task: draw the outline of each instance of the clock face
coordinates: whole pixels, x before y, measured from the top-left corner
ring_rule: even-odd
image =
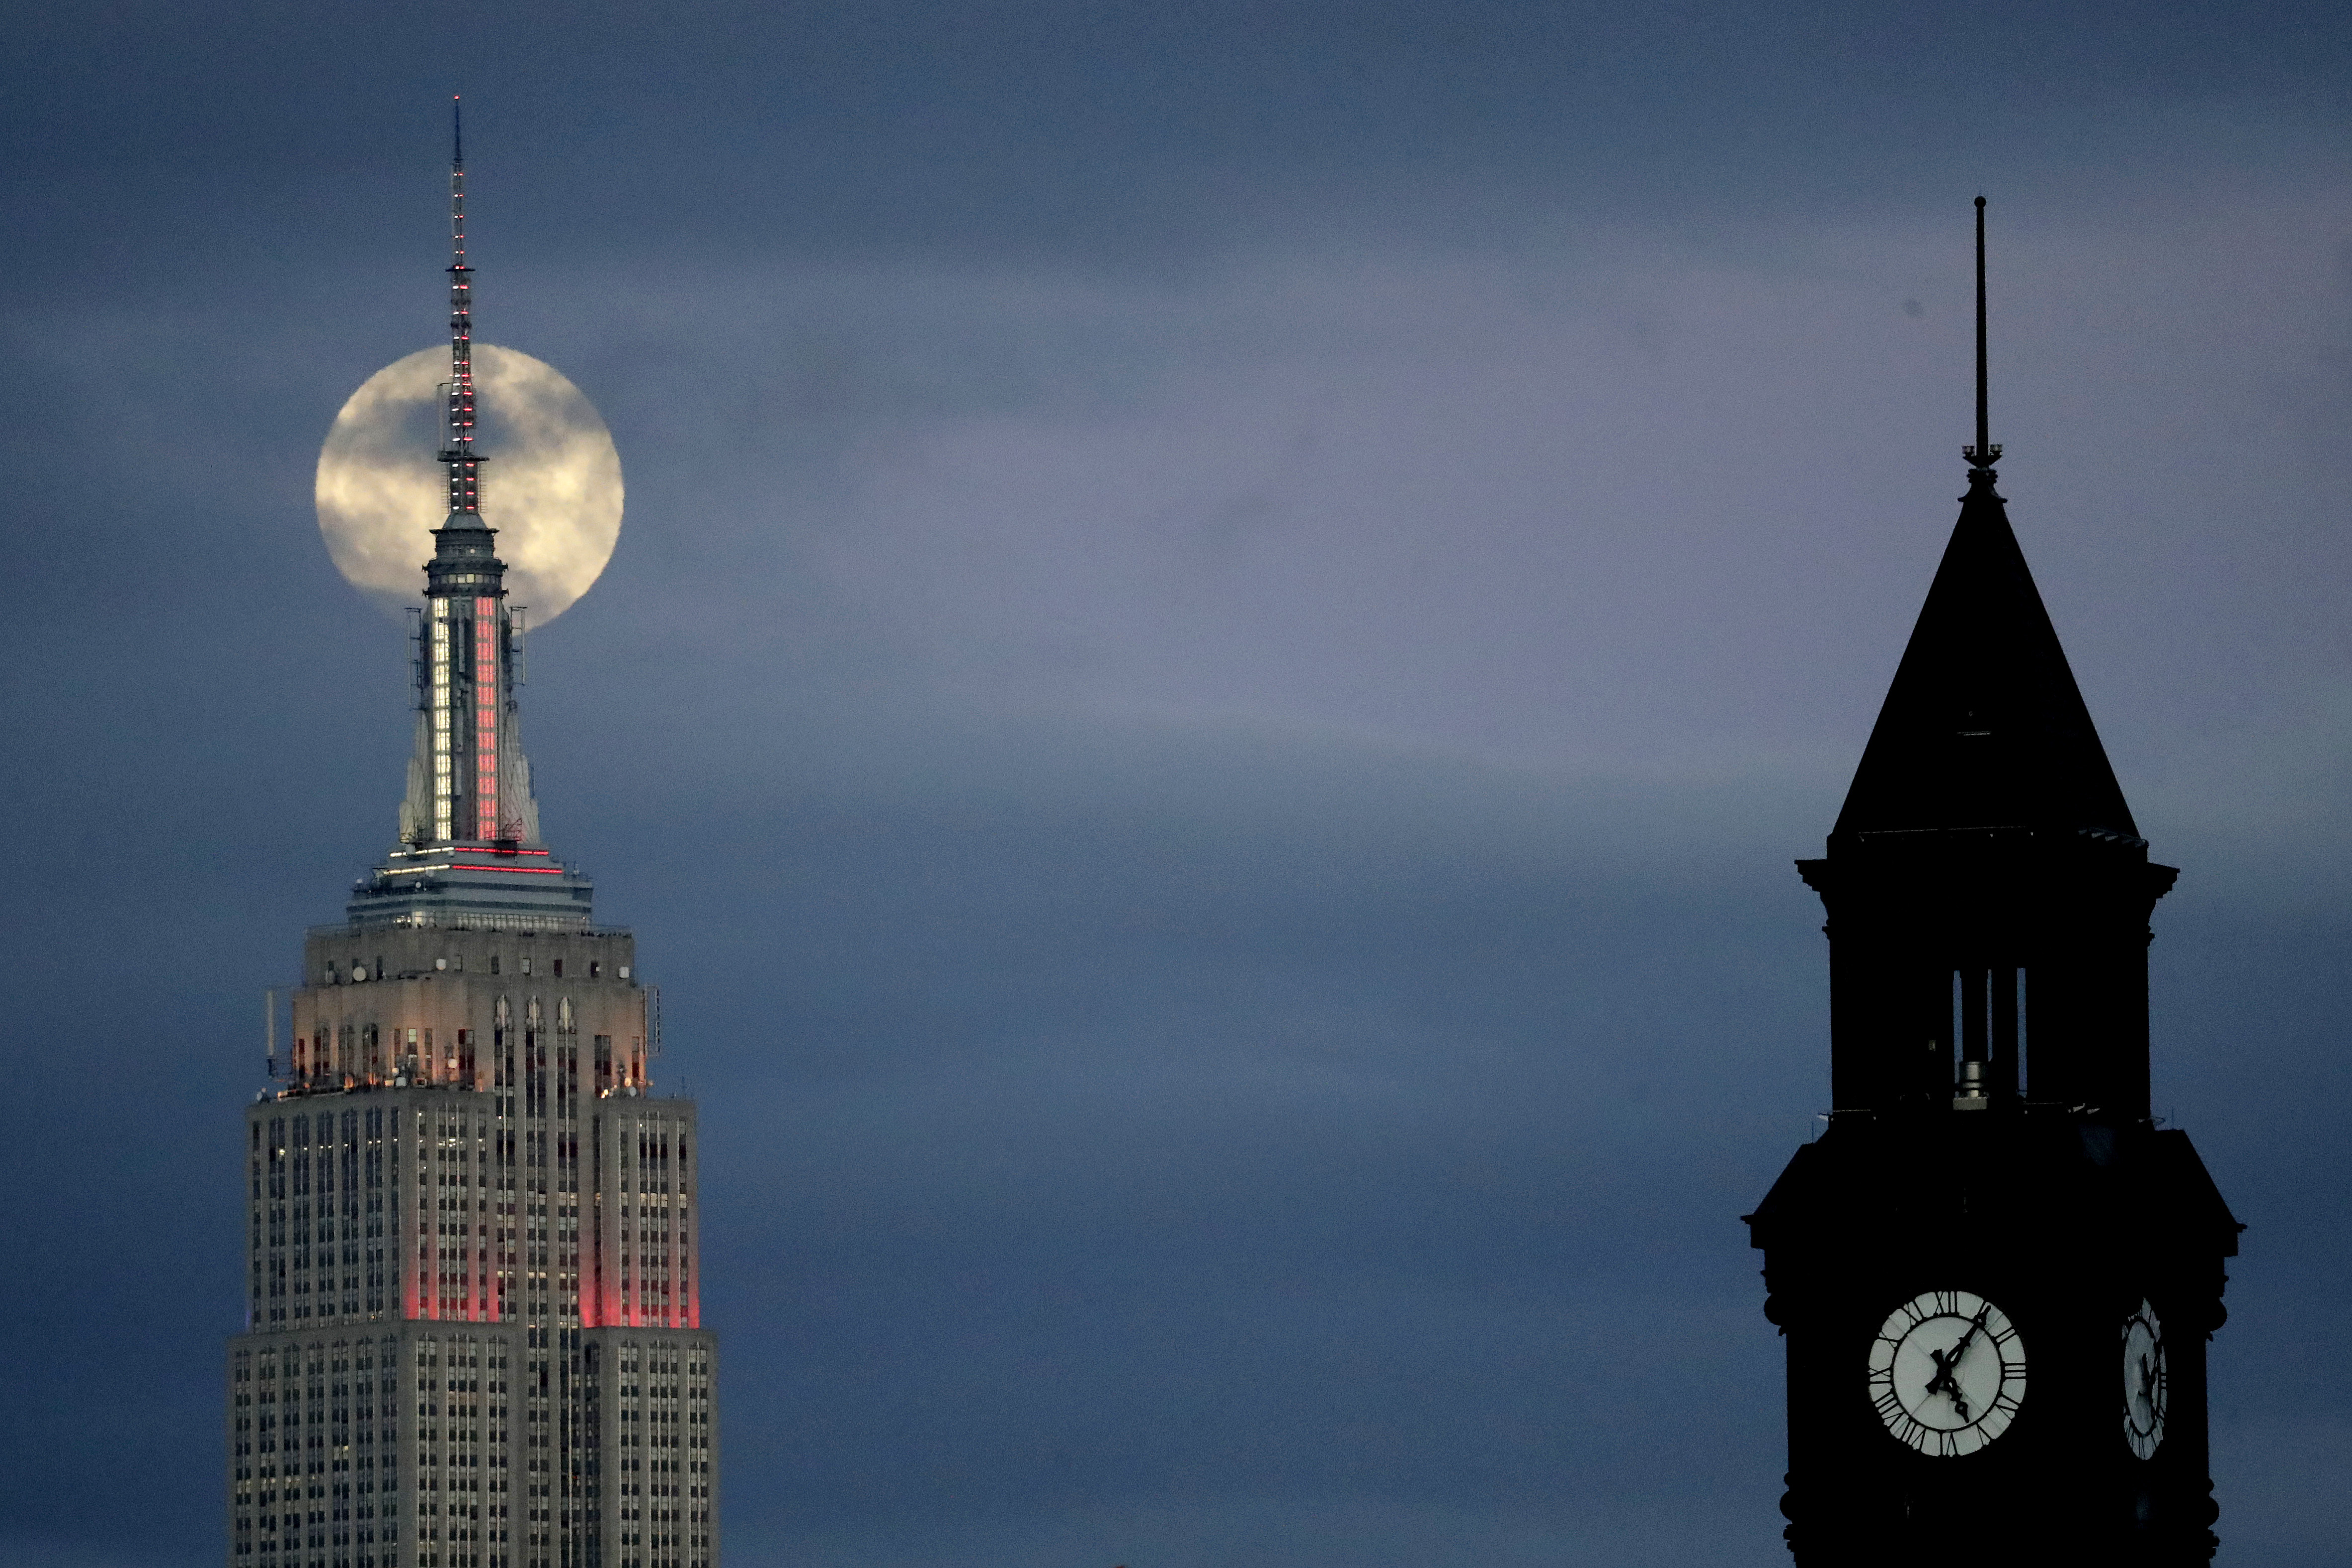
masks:
[[[2137,1313],[2126,1321],[2123,1331],[2125,1436],[2136,1456],[2143,1460],[2151,1458],[2164,1439],[2168,1390],[2165,1344],[2160,1322],[2153,1307],[2144,1300]]]
[[[1921,1453],[1940,1458],[1973,1454],[2000,1436],[2013,1421],[2026,1392],[2026,1356],[2022,1341],[2004,1312],[1982,1298],[1963,1290],[1927,1291],[1897,1308],[1886,1320],[1870,1347],[1867,1391],[1888,1432]]]

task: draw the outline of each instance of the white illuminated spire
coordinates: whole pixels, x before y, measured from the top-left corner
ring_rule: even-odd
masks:
[[[505,565],[496,554],[496,533],[481,515],[471,348],[471,272],[466,254],[463,160],[453,105],[450,298],[451,378],[444,388],[445,436],[437,458],[447,470],[449,511],[437,530],[415,627],[416,734],[399,818],[400,847],[358,889],[350,910],[354,921],[429,924],[507,923],[536,928],[586,924],[590,884],[555,860],[541,842],[528,763],[516,731],[525,610],[506,603]]]

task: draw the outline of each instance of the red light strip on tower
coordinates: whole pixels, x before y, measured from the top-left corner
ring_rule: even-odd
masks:
[[[499,752],[498,730],[499,704],[503,681],[499,655],[499,607],[497,599],[485,596],[475,600],[475,722],[477,824],[476,837],[488,840],[499,837]]]

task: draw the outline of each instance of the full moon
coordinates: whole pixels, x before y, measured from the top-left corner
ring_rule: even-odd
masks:
[[[584,395],[560,371],[525,353],[477,341],[472,349],[478,408],[477,449],[484,458],[480,491],[483,520],[495,530],[510,604],[528,607],[532,626],[547,623],[586,594],[611,558],[621,525],[625,490],[619,458],[607,426]],[[444,435],[439,387],[448,379],[449,350],[440,347],[418,351],[378,371],[354,392],[335,418],[320,455],[314,487],[319,522],[332,561],[347,580],[394,616],[421,598],[424,565],[434,551],[432,532],[448,514],[446,472],[435,458]]]

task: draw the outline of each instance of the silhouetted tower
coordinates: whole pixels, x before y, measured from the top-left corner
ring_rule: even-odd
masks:
[[[1822,858],[1798,862],[1830,917],[1832,1109],[1822,1138],[1801,1149],[1748,1223],[1766,1258],[1767,1314],[1788,1339],[1788,1543],[1804,1565],[1984,1563],[2001,1553],[2101,1563],[2203,1563],[2216,1546],[2207,1451],[2206,1339],[2222,1322],[2223,1268],[2240,1229],[2182,1131],[2159,1130],[2149,1115],[2147,970],[2150,912],[2179,873],[2150,862],[1997,494],[1986,404],[1982,198],[1978,199],[1978,428],[1961,512]]]

